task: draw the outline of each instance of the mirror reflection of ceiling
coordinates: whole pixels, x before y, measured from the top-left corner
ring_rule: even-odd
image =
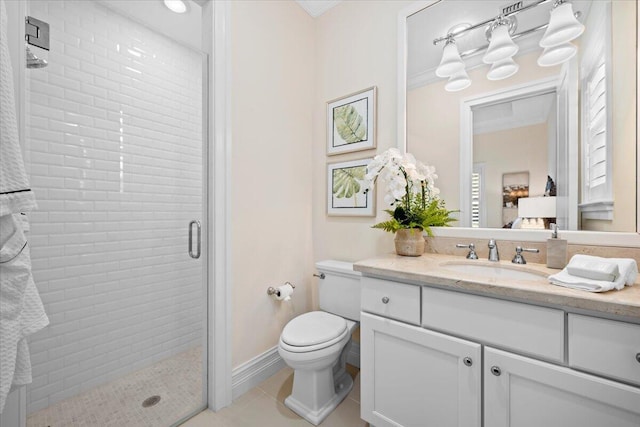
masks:
[[[419,87],[443,79],[434,75],[441,58],[444,42],[434,45],[433,40],[447,35],[451,29],[463,24],[474,25],[497,16],[504,7],[517,2],[488,0],[486,1],[467,1],[455,2],[456,13],[453,17],[450,8],[430,7],[428,13],[416,13],[408,18],[407,32],[408,42],[407,83],[408,89]],[[549,1],[515,15],[517,22],[516,34],[548,23],[553,1]],[[467,32],[460,37],[455,38],[460,53],[473,49],[488,45],[484,26]],[[514,40],[520,48],[515,58],[533,51],[542,51],[538,44],[545,30],[541,30]],[[467,71],[482,66],[488,66],[481,61],[484,51],[463,58]],[[588,13],[591,1],[572,1],[574,13],[581,12],[579,20],[583,22]],[[536,0],[523,0],[525,8]]]
[[[473,131],[474,135],[482,134],[545,123],[548,121],[556,95],[554,91],[550,93],[542,94],[490,105],[486,105],[473,109]]]

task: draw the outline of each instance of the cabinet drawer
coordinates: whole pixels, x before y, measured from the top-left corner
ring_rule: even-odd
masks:
[[[463,337],[523,353],[537,356],[556,362],[564,362],[564,313],[560,310],[507,301],[432,288],[424,287],[422,291],[422,326],[450,333]]]
[[[420,286],[400,283],[366,277],[362,277],[362,283],[361,306],[363,311],[373,313],[385,317],[394,319],[416,325],[420,325]]]
[[[569,314],[568,329],[568,353],[570,366],[628,382],[640,385],[640,333],[640,325],[573,314]]]

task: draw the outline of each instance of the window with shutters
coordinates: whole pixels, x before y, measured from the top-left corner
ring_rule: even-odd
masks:
[[[611,22],[610,6],[602,2],[596,7],[604,10],[591,10],[586,25],[589,34],[585,34],[583,56],[580,67],[581,81],[581,159],[582,166],[580,210],[583,218],[592,219],[611,220],[613,212],[612,175],[611,108],[612,109],[611,95],[610,20]]]
[[[484,175],[484,163],[476,163],[473,167],[473,171],[471,177],[471,228],[482,228],[486,227],[486,219],[485,204],[483,203]]]

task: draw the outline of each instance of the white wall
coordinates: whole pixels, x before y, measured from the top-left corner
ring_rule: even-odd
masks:
[[[201,272],[201,262],[187,256],[187,223],[193,218],[201,218],[202,166],[201,56],[93,2],[32,1],[30,14],[51,24],[51,48],[48,68],[27,71],[27,145],[30,150],[30,176],[40,209],[31,215],[32,225],[30,243],[35,278],[52,325],[32,338],[33,383],[28,387],[31,412],[201,343],[204,314]]]
[[[236,367],[276,345],[280,334],[287,321],[296,315],[310,310],[313,265],[311,228],[312,214],[312,159],[314,83],[316,68],[313,19],[293,1],[231,1],[232,101],[231,229],[232,249],[232,364]],[[266,294],[268,286],[279,286],[288,280],[297,286],[291,302],[277,302]]]
[[[326,164],[335,162],[372,157],[388,148],[397,146],[396,135],[396,85],[397,17],[399,10],[408,5],[410,1],[344,1],[316,19],[317,72],[315,81],[316,93],[313,113],[314,121],[313,152],[313,216],[314,258],[318,260],[330,258],[347,261],[355,261],[393,250],[393,235],[370,227],[375,223],[387,219],[381,190],[377,192],[376,218],[328,217],[326,213]],[[377,149],[330,157],[326,156],[326,101],[375,85],[378,89],[377,110]]]

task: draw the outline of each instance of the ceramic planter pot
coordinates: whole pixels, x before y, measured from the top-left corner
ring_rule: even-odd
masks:
[[[403,256],[420,256],[424,253],[425,245],[425,239],[424,241],[422,230],[418,228],[411,229],[401,229],[396,232],[394,241],[395,245],[396,253]]]

